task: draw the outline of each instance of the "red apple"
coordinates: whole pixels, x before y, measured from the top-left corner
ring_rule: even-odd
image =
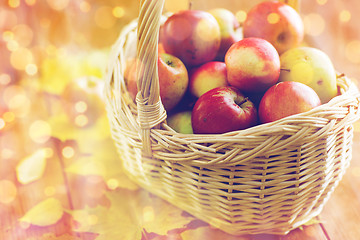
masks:
[[[303,83],[297,82],[287,81],[289,82],[281,82],[275,85],[268,89],[261,100],[258,111],[259,111],[259,118],[261,123],[266,123],[278,120],[285,117],[304,112],[308,111],[322,104],[319,97],[313,89]]]
[[[244,37],[256,37],[265,39],[274,45],[274,46],[280,54],[289,49],[300,45],[304,37],[304,26],[301,17],[297,11],[290,6],[280,1],[263,1],[255,6],[248,12],[247,17],[244,23],[243,28]]]
[[[202,95],[197,101],[192,111],[192,126],[194,133],[207,134],[225,133],[227,132],[244,129],[248,128],[257,124],[257,111],[253,103],[236,88],[228,86],[226,87],[219,87],[211,90]]]
[[[208,11],[208,12],[214,16],[218,23],[220,27],[221,44],[217,55],[216,60],[223,61],[226,53],[230,46],[236,42],[237,42],[243,38],[242,30],[238,21],[235,16],[230,10],[223,8],[216,8]]]
[[[162,41],[165,51],[181,59],[186,66],[197,66],[209,61],[211,61],[215,58],[220,46],[220,27],[216,20],[211,14],[204,11],[196,10],[183,10],[172,15],[164,22],[162,33]]]
[[[160,53],[158,59],[158,73],[159,79],[160,97],[165,109],[168,111],[172,110],[180,101],[184,95],[188,87],[188,82],[189,82],[187,69],[186,68],[182,61],[178,58],[169,54],[164,53]],[[136,64],[139,64],[139,62],[135,60],[130,60],[130,64],[125,71],[124,75],[128,91],[134,101],[138,91],[137,87],[136,74]]]
[[[195,69],[190,72],[189,81],[189,90],[192,95],[198,98],[199,97],[206,92],[214,88],[222,86],[228,86],[226,65],[224,62],[214,61],[206,63]]]
[[[261,92],[266,90],[277,82],[280,74],[280,58],[275,48],[266,40],[258,38],[246,38],[232,45],[226,54],[225,61],[227,68],[227,75],[229,84],[238,88],[242,91],[253,92]]]

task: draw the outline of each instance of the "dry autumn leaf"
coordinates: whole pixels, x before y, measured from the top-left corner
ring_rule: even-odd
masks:
[[[42,226],[46,226],[54,224],[61,219],[62,216],[64,211],[62,205],[60,201],[54,198],[49,198],[39,203],[28,211],[23,217],[18,220],[21,222],[25,222],[33,225]]]
[[[36,180],[40,179],[43,175],[46,164],[46,160],[48,155],[48,149],[44,148],[43,148],[34,152],[34,153],[27,157],[22,160],[16,167],[16,172],[18,181],[23,184],[27,184]]]

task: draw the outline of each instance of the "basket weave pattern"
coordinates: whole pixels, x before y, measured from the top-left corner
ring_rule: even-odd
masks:
[[[338,76],[338,84],[341,94],[330,101],[308,112],[292,116],[270,123],[243,130],[218,135],[180,134],[171,129],[166,123],[166,114],[159,100],[156,65],[157,40],[144,33],[145,39],[138,38],[147,45],[140,50],[135,46],[141,29],[158,32],[159,22],[167,18],[153,12],[157,3],[161,9],[163,1],[142,1],[142,8],[151,8],[127,26],[122,32],[113,48],[106,84],[106,101],[112,134],[125,169],[130,178],[149,191],[161,197],[201,219],[231,234],[246,234],[269,233],[284,234],[306,222],[319,213],[342,177],[350,163],[353,134],[352,124],[360,118],[359,104],[360,96],[356,85],[345,76]],[[149,61],[147,78],[143,79],[136,105],[130,98],[126,88],[123,75],[126,59],[136,56],[136,52]]]

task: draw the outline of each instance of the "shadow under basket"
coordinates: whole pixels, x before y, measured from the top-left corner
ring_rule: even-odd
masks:
[[[124,67],[127,59],[135,56],[137,37],[137,20],[133,20],[121,33],[113,47],[105,87],[107,109],[112,133],[121,161],[128,176],[146,190],[162,198],[202,220],[230,234],[257,234],[262,233],[285,234],[310,220],[319,214],[350,164],[352,150],[353,128],[352,124],[360,118],[359,105],[360,97],[358,89],[354,83],[344,75],[338,77],[339,94],[329,102],[307,112],[282,119],[271,123],[259,125],[248,129],[221,134],[210,134],[206,135],[177,133],[166,124],[166,112],[152,118],[156,126],[147,126],[143,123],[147,113],[141,112],[128,94],[124,80]],[[151,151],[144,151],[145,143]],[[160,23],[167,17],[161,16]]]

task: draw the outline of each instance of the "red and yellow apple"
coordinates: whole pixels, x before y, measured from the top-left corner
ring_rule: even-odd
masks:
[[[243,30],[244,37],[256,37],[265,39],[274,45],[274,46],[280,54],[291,48],[299,46],[304,37],[304,25],[300,15],[294,8],[280,1],[263,1],[255,6],[248,12],[246,20],[244,21]]]
[[[238,21],[235,16],[230,10],[223,8],[215,8],[208,11],[208,12],[214,16],[218,23],[220,28],[221,44],[217,55],[216,60],[223,61],[226,53],[230,46],[236,42],[237,42],[243,38],[242,30]]]
[[[331,99],[337,95],[337,81],[335,69],[328,55],[319,49],[310,47],[299,47],[290,49],[282,54],[280,57],[281,69],[279,81],[294,81],[303,83],[314,89],[320,98],[322,103],[327,103]]]
[[[313,89],[306,85],[298,82],[288,81],[290,82],[281,82],[275,85],[268,89],[261,100],[258,110],[259,114],[259,119],[261,123],[266,123],[275,121],[285,117],[304,112],[308,111],[322,104],[319,97]]]
[[[161,53],[158,58],[158,71],[159,81],[160,95],[162,103],[167,111],[171,110],[180,102],[188,88],[188,84],[189,80],[188,76],[188,72],[185,66],[182,61],[178,58],[169,54]],[[136,73],[136,65],[139,64],[139,61],[131,60],[128,69],[125,70],[125,80],[127,87],[129,93],[134,101],[138,90],[137,86]]]
[[[220,46],[221,39],[220,34],[220,28],[215,18],[208,12],[197,10],[182,10],[170,16],[164,23],[162,31],[162,43],[166,52],[180,58],[184,64],[188,67],[201,65],[206,62],[211,61],[215,58]]]
[[[211,90],[205,93],[197,100],[193,109],[191,119],[193,131],[194,133],[205,134],[211,134],[224,133],[248,128],[257,124],[257,111],[253,103],[236,88],[229,86],[224,87],[219,87]]]
[[[266,90],[277,82],[280,74],[280,60],[279,55],[273,45],[264,39],[256,38],[244,38],[231,46],[226,54],[225,59],[227,70],[227,78],[230,85],[236,87],[242,91],[251,92],[261,92]]]
[[[208,91],[214,88],[224,86],[228,86],[226,65],[224,62],[214,61],[206,63],[197,68],[192,70],[189,75],[189,90],[192,95],[198,98],[203,94]]]

